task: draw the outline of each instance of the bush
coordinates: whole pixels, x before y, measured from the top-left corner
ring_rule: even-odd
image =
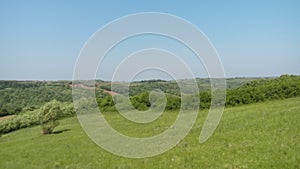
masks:
[[[39,114],[38,115],[38,119],[43,130],[42,133],[45,134],[49,134],[53,133],[54,128],[59,125],[59,122],[57,121],[62,113],[61,106],[61,105],[58,101],[54,100],[50,102],[45,104],[40,110]]]
[[[62,115],[61,113],[60,117],[68,117],[72,116],[76,113],[74,107],[73,103],[65,103],[60,106],[62,106],[61,110],[62,108]]]
[[[36,110],[27,111],[17,115],[15,117],[8,119],[7,119],[0,121],[0,134],[6,133],[23,128],[25,128],[31,126],[40,124],[41,117],[38,117],[39,114],[40,116],[40,109],[34,109]],[[56,101],[56,104],[59,104],[61,110],[58,115],[58,118],[69,117],[74,115],[75,113],[74,106],[73,108],[73,103],[61,103]],[[44,124],[45,128],[50,128],[51,130],[51,126],[55,126],[58,125],[56,121],[54,124],[48,123],[50,124]],[[53,127],[52,131],[54,129]]]

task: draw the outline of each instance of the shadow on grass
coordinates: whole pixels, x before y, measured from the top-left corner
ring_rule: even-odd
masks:
[[[55,131],[51,134],[58,134],[68,131],[72,130],[70,129],[64,129],[62,130]]]

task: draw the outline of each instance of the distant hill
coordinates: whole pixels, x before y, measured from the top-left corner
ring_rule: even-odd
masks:
[[[72,102],[72,81],[2,81],[0,83],[0,116],[17,114],[24,111],[33,110],[38,108],[45,103],[55,99],[61,102]],[[236,105],[262,101],[266,100],[299,96],[299,76],[286,75],[276,78],[230,78],[226,79],[228,91],[227,101],[226,105]],[[135,100],[142,100],[149,107],[147,93],[155,89],[159,89],[168,95],[170,101],[175,101],[169,109],[177,108],[180,103],[178,100],[181,94],[176,81],[153,80],[143,81],[133,82],[129,84],[129,95]],[[110,98],[111,90],[111,82],[96,80],[95,84],[96,95],[100,104],[101,100],[108,102],[111,106],[112,99]],[[196,80],[199,88],[202,102],[202,108],[206,108],[209,107],[210,99],[210,80],[197,78]],[[129,83],[113,82],[116,87],[114,94],[123,94],[128,93],[125,86]],[[188,85],[191,80],[188,79],[184,80],[179,81]],[[90,86],[86,86],[86,88],[92,88]],[[146,107],[142,103],[141,106]],[[295,92],[292,95],[291,92]]]

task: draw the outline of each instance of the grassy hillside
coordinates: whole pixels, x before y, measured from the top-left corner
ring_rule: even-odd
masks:
[[[197,121],[190,133],[181,143],[171,150],[161,155],[155,157],[142,159],[130,159],[116,156],[105,151],[93,143],[84,133],[75,117],[64,119],[60,121],[61,125],[56,128],[56,134],[48,135],[44,135],[40,134],[41,129],[39,126],[23,129],[3,135],[0,139],[0,169],[6,169],[23,168],[21,169],[46,168],[118,168],[122,169],[129,168],[199,168],[300,168],[300,97],[288,99],[247,105],[237,107],[227,108],[224,113],[220,124],[217,130],[209,140],[203,144],[198,144],[198,138],[207,112],[200,111]],[[140,137],[154,135],[163,131],[171,123],[177,112],[167,112],[157,121],[152,124],[143,126],[136,126],[129,122],[126,122],[115,113],[106,114],[107,118],[117,130],[128,135],[141,136]]]

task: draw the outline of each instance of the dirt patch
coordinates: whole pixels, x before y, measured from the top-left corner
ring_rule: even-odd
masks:
[[[120,94],[118,93],[107,90],[103,90],[103,92],[109,94],[113,96],[116,95]]]
[[[96,88],[87,86],[80,84],[71,84],[70,87],[77,87],[90,90],[96,90],[94,89]]]
[[[0,117],[0,121],[7,119],[9,119],[15,117],[15,115],[8,115],[6,116]]]

